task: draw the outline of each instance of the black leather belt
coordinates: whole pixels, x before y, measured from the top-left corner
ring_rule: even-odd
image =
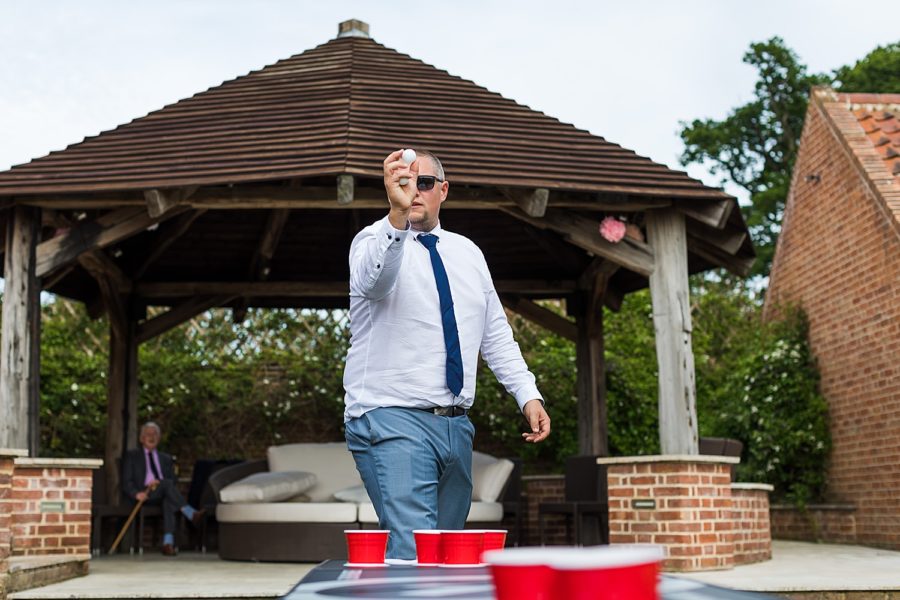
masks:
[[[458,406],[453,406],[449,407],[418,408],[421,410],[440,416],[456,417],[460,416],[464,416],[468,413],[468,409],[465,409]]]

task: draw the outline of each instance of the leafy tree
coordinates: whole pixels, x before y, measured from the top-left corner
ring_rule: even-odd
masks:
[[[759,257],[751,275],[766,275],[771,265],[793,166],[797,154],[809,93],[813,86],[828,82],[825,76],[808,74],[805,67],[779,36],[765,42],[752,44],[742,60],[756,69],[758,74],[753,101],[734,109],[724,120],[704,119],[682,124],[681,137],[686,147],[681,157],[682,164],[699,163],[709,164],[712,173],[723,175],[723,183],[727,179],[750,192],[751,205],[743,210]]]
[[[835,87],[843,92],[892,93],[900,93],[900,41],[884,46],[879,46],[852,66],[844,66],[834,71]]]

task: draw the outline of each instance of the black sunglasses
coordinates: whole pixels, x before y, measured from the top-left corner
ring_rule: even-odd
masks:
[[[417,177],[416,186],[419,191],[428,191],[434,188],[435,182],[443,182],[444,180],[439,178],[435,176],[427,175],[418,175]]]

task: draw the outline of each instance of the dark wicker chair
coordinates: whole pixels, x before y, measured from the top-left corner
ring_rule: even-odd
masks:
[[[573,538],[573,543],[577,545],[609,543],[609,526],[606,467],[597,463],[597,456],[578,456],[567,459],[565,470],[565,500],[561,502],[549,502],[541,503],[538,508],[540,543],[545,544],[545,516],[550,515],[561,515],[566,517],[567,538]],[[592,535],[586,535],[585,519],[591,519],[597,526]]]

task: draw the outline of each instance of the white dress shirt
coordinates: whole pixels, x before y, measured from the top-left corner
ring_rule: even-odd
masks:
[[[431,232],[439,237],[437,248],[448,274],[460,342],[464,376],[463,386],[459,396],[454,396],[446,385],[446,353],[438,294],[429,252],[416,238],[418,231],[395,229],[386,217],[362,230],[353,240],[350,250],[350,344],[344,376],[345,398],[345,421],[382,406],[420,408],[459,406],[470,409],[475,397],[477,359],[479,351],[499,381],[516,400],[521,410],[527,401],[542,398],[515,341],[480,249],[466,237],[436,227]]]

